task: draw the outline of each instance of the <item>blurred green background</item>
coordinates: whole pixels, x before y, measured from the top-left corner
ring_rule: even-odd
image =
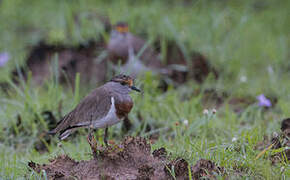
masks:
[[[99,17],[107,18],[111,24],[121,21],[128,22],[131,32],[151,42],[159,38],[165,42],[174,41],[187,52],[198,52],[206,56],[219,73],[219,77],[216,81],[211,75],[201,85],[192,80],[175,88],[171,87],[165,93],[158,89],[159,78],[149,73],[137,80],[137,84],[144,89],[144,96],[132,95],[135,105],[130,116],[133,127],[129,132],[121,134],[122,124],[116,125],[110,131],[110,138],[119,141],[126,135],[138,135],[148,137],[153,132],[161,133],[153,148],[164,146],[174,156],[181,156],[193,164],[200,158],[210,159],[225,167],[231,178],[252,179],[286,179],[290,177],[288,161],[282,161],[273,165],[269,153],[258,160],[254,160],[259,151],[256,147],[257,143],[271,137],[274,131],[280,133],[280,121],[290,115],[290,54],[289,50],[290,40],[290,1],[254,0],[198,0],[194,1],[184,0],[177,1],[169,0],[165,1],[127,0],[120,1],[102,0],[62,0],[37,1],[1,0],[0,5],[0,53],[9,52],[10,60],[0,68],[0,81],[9,83],[12,88],[8,94],[0,90],[0,176],[4,179],[37,179],[42,177],[27,169],[27,161],[44,162],[62,152],[57,146],[57,139],[52,139],[48,145],[39,135],[48,130],[49,125],[42,113],[49,110],[59,119],[68,112],[90,91],[92,87],[76,84],[75,91],[67,86],[63,86],[53,79],[47,81],[44,86],[36,87],[22,80],[18,86],[11,81],[11,72],[24,64],[32,48],[41,42],[51,45],[72,47],[84,44],[91,40],[97,41],[101,39],[108,43],[109,35]],[[89,148],[85,138],[85,129],[79,133],[81,134],[62,144],[67,154],[76,159],[89,159]],[[264,94],[277,104],[268,109],[258,107],[256,103],[246,104],[241,113],[236,113],[229,102],[230,98],[254,99],[260,94]],[[207,97],[206,91],[214,89],[218,98],[225,92],[230,95],[223,99],[223,106],[216,107],[216,100],[214,96]],[[203,108],[219,108],[217,114],[203,115]],[[48,152],[40,152],[35,149],[36,143],[44,143]],[[58,112],[60,102],[62,102],[63,113]],[[151,131],[145,131],[149,123]],[[21,125],[16,124],[21,116]],[[187,119],[189,126],[182,124]],[[181,124],[177,128],[176,121]],[[235,137],[239,141],[231,141]],[[103,134],[101,129],[98,134]]]

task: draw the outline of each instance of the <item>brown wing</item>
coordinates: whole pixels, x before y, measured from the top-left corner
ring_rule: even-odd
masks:
[[[101,88],[98,88],[93,91],[80,102],[75,109],[66,115],[60,122],[54,130],[50,131],[50,134],[54,134],[60,132],[62,132],[68,129],[79,127],[87,126],[90,125],[91,121],[94,120],[100,119],[106,115],[109,110],[111,106],[111,93],[106,92],[103,88],[104,87],[99,87]]]

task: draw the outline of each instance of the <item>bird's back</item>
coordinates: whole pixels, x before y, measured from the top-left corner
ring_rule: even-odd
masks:
[[[60,132],[61,134],[65,131],[69,129],[73,129],[73,128],[89,126],[92,120],[97,120],[102,118],[106,115],[109,110],[111,106],[111,92],[105,88],[107,88],[105,85],[101,87],[94,90],[81,101],[71,112],[64,116],[62,120],[58,123],[56,128],[48,133],[53,134],[55,134]]]

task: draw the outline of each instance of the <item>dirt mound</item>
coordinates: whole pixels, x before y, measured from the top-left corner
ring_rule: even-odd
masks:
[[[290,136],[290,134],[287,133],[286,135],[287,130],[290,130],[290,118],[287,118],[283,120],[281,124],[281,128],[282,132],[285,132],[285,135]]]
[[[267,136],[265,136],[263,141],[258,142],[255,148],[262,152],[256,157],[259,158],[266,153],[265,152],[270,150],[271,149],[277,150],[278,149],[283,148],[285,149],[281,152],[280,152],[273,154],[270,156],[269,157],[272,162],[272,164],[275,164],[282,161],[289,161],[290,159],[290,149],[287,147],[290,147],[290,118],[287,118],[283,120],[281,124],[281,131],[279,134],[277,133],[271,138]]]
[[[184,83],[187,81],[192,79],[198,82],[198,83],[202,83],[211,72],[217,80],[218,76],[218,71],[211,65],[209,60],[205,56],[198,52],[192,52],[188,53],[179,46],[177,42],[171,40],[165,43],[167,45],[165,46],[166,52],[165,57],[166,63],[165,63],[172,71],[170,78],[174,80],[175,82],[180,83]],[[157,50],[161,51],[161,42],[157,41],[155,44]]]
[[[71,179],[75,178],[80,179],[175,179],[171,176],[175,174],[176,179],[189,179],[189,167],[192,175],[196,180],[202,177],[214,177],[214,173],[220,174],[224,172],[222,168],[218,167],[212,161],[200,159],[195,166],[190,167],[185,159],[178,158],[172,161],[169,160],[165,148],[161,148],[156,150],[151,153],[151,146],[144,138],[138,137],[126,137],[123,142],[117,145],[114,145],[107,148],[100,146],[98,148],[98,153],[93,159],[86,161],[75,161],[66,155],[62,155],[50,160],[50,163],[41,165],[32,162],[28,162],[28,166],[37,172],[45,170],[49,179]]]
[[[195,179],[199,179],[203,177],[212,178],[216,177],[213,175],[218,174],[225,174],[225,169],[222,167],[217,166],[214,162],[213,162],[209,160],[201,159],[193,166],[192,170],[193,174],[193,178]]]
[[[20,70],[26,80],[29,70],[32,74],[32,79],[35,84],[40,85],[47,79],[51,76],[51,72],[53,65],[54,61],[52,60],[57,59],[57,69],[59,76],[60,83],[67,82],[73,85],[74,83],[76,73],[79,72],[81,76],[81,80],[85,82],[93,81],[92,83],[100,82],[105,80],[106,70],[106,66],[105,61],[97,62],[97,56],[98,52],[102,51],[104,46],[102,41],[98,42],[90,41],[85,44],[81,44],[77,46],[73,47],[66,46],[62,45],[50,45],[43,42],[32,48],[29,54],[25,64]],[[19,76],[19,70],[14,70],[12,73],[12,77],[13,81],[17,83]]]
[[[290,144],[290,118],[287,118],[283,120],[281,124],[282,136],[281,148],[282,147],[289,147],[287,148],[286,148],[282,154],[279,155],[283,156],[284,155],[285,159],[286,157],[289,162],[290,158],[290,148],[289,150]]]

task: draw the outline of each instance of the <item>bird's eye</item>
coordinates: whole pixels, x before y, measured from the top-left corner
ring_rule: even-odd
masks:
[[[126,85],[126,82],[121,82],[121,85]]]

